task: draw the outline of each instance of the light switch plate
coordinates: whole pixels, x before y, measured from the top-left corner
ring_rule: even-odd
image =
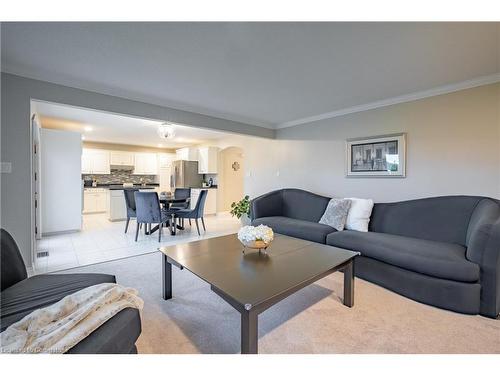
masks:
[[[0,165],[0,172],[3,173],[11,173],[12,171],[12,163],[10,162],[1,162]]]

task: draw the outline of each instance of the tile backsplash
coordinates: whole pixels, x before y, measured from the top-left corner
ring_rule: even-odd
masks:
[[[132,174],[132,170],[118,169],[111,169],[111,173],[106,175],[100,174],[95,175],[89,174],[82,174],[82,179],[86,180],[87,179],[91,180],[96,179],[97,183],[104,184],[121,184],[126,182],[134,183],[138,184],[143,182],[146,183],[157,183],[157,175],[136,175]]]

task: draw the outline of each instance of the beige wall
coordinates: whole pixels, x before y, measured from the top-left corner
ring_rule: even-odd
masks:
[[[244,195],[244,170],[243,149],[238,147],[227,147],[229,148],[222,149],[219,154],[219,180],[220,198],[218,200],[218,211],[229,211],[231,208],[231,203],[241,200]],[[234,170],[232,166],[236,161],[240,167],[238,170]]]
[[[245,159],[245,192],[254,197],[273,189],[284,187],[298,187],[329,196],[350,197],[370,197],[378,201],[394,201],[439,195],[458,194],[482,195],[500,198],[500,158],[499,83],[392,106],[339,117],[310,124],[283,129],[277,132],[277,141],[238,136],[230,137],[219,143],[244,147]],[[345,178],[345,140],[349,138],[387,134],[407,132],[407,177],[402,179],[376,178]]]

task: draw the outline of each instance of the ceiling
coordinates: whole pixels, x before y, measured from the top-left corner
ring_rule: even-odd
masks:
[[[95,91],[266,127],[275,128],[306,118],[457,83],[499,73],[499,23],[133,23],[2,23],[2,71]]]
[[[159,148],[177,148],[209,142],[226,137],[227,133],[179,125],[175,125],[175,137],[171,140],[167,141],[160,138],[157,133],[158,126],[163,122],[125,116],[63,105],[43,102],[33,102],[34,111],[40,116],[42,127],[47,128],[80,132],[86,142],[99,142]]]

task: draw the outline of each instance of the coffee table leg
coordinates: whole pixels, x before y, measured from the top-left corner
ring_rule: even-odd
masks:
[[[163,283],[162,288],[163,299],[167,300],[172,298],[172,265],[169,263],[166,255],[162,255],[162,279]]]
[[[352,307],[354,303],[354,260],[351,260],[348,265],[344,269],[344,292],[343,303],[345,306]]]
[[[241,354],[258,354],[258,315],[254,312],[245,310],[241,314]]]

